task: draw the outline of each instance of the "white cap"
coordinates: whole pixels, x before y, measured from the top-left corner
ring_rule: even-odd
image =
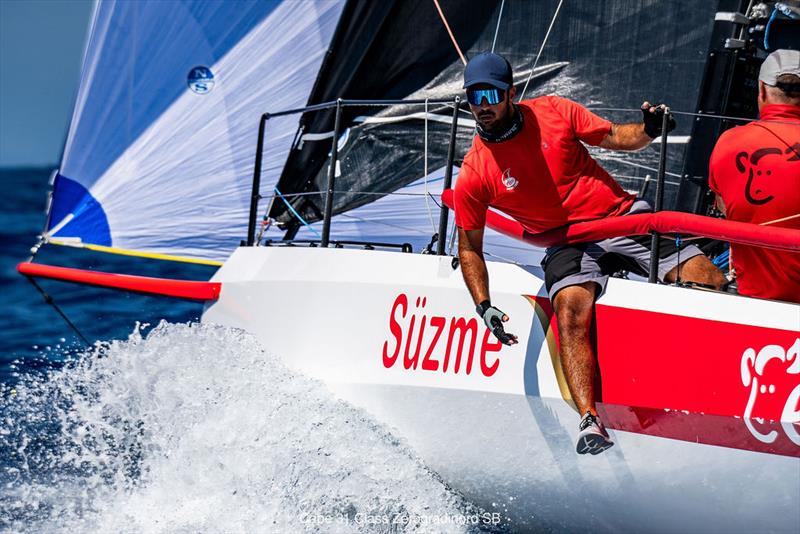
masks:
[[[778,77],[785,74],[792,74],[800,76],[800,51],[796,50],[781,49],[775,51],[768,55],[760,67],[759,80],[767,84],[772,86],[776,85]]]

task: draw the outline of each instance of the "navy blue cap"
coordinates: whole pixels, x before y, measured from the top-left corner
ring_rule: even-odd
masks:
[[[483,83],[491,85],[500,89],[507,90],[510,88],[513,82],[512,69],[508,61],[500,55],[489,52],[484,52],[471,58],[465,68],[464,75],[464,88]]]

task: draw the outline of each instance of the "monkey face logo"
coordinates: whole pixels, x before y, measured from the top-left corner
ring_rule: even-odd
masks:
[[[774,195],[766,194],[764,188],[769,188],[769,182],[772,177],[772,171],[767,167],[759,167],[759,162],[767,156],[782,156],[784,153],[790,155],[788,161],[794,161],[798,159],[798,153],[795,147],[788,148],[785,152],[778,148],[769,147],[755,150],[751,155],[743,151],[738,153],[735,158],[735,164],[738,171],[743,174],[747,173],[747,179],[744,192],[746,200],[753,205],[763,205],[774,199]]]
[[[780,422],[788,438],[795,444],[800,446],[800,435],[798,431],[800,420],[800,337],[787,349],[775,344],[765,346],[757,351],[753,348],[747,348],[742,355],[740,367],[743,386],[750,387],[750,393],[743,417],[745,425],[754,437],[764,443],[773,443],[778,437],[778,433],[775,429],[765,433],[758,428],[767,419]]]
[[[510,191],[516,188],[518,184],[518,180],[514,177],[510,175],[510,168],[505,170],[501,179],[502,182],[506,189]]]

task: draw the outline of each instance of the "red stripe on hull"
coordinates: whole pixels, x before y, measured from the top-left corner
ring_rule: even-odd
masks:
[[[673,439],[768,453],[800,457],[800,332],[758,327],[598,304],[595,309],[597,352],[601,381],[602,414],[610,428]],[[557,329],[549,299],[532,296],[551,318],[551,325],[558,343]]]

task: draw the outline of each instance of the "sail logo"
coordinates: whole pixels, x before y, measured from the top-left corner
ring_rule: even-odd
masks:
[[[208,67],[202,66],[197,66],[192,68],[187,77],[187,84],[192,91],[198,94],[206,94],[212,90],[215,84],[214,76],[212,72]]]
[[[794,444],[800,446],[800,381],[800,337],[787,350],[779,345],[766,345],[757,352],[754,348],[747,348],[743,353],[740,364],[742,384],[746,387],[750,387],[750,392],[743,416],[744,422],[750,432],[755,438],[764,443],[774,443],[778,437],[778,431],[773,429],[765,432],[755,426],[754,421],[760,426],[767,420],[779,420],[786,435]]]
[[[502,345],[483,324],[479,324],[476,318],[450,317],[428,314],[425,309],[428,303],[427,297],[415,297],[412,310],[412,302],[405,293],[401,293],[394,300],[388,318],[389,335],[382,345],[382,363],[387,370],[396,366],[410,372],[415,370],[470,375],[475,369],[486,377],[491,377],[499,370],[500,358],[494,354],[501,350]],[[480,333],[482,337],[478,344]]]
[[[510,191],[516,188],[518,184],[518,180],[514,177],[510,175],[510,168],[504,171],[501,180],[506,189]]]

